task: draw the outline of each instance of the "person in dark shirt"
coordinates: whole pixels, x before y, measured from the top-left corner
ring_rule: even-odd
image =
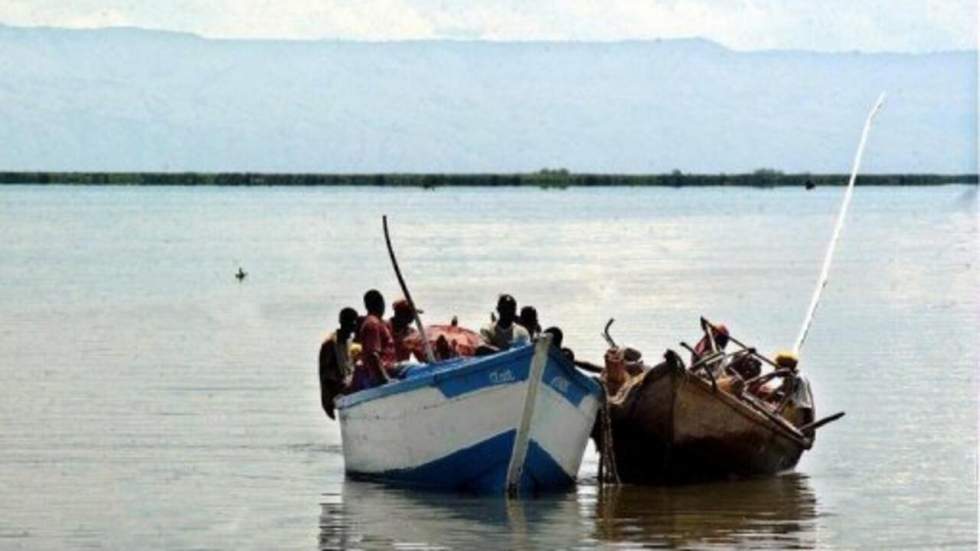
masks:
[[[348,307],[341,310],[339,317],[339,326],[337,330],[328,335],[321,345],[319,353],[318,370],[322,408],[328,417],[335,419],[334,399],[345,391],[353,371],[353,365],[350,352],[352,338],[356,330],[358,322],[358,313],[352,308]]]
[[[550,335],[552,339],[551,345],[561,352],[563,357],[574,364],[576,363],[574,352],[570,349],[563,346],[563,332],[559,327],[553,326],[546,329],[542,332],[542,335]]]
[[[532,306],[528,305],[521,308],[519,317],[518,318],[518,323],[526,329],[532,339],[536,338],[541,332],[541,327],[538,320],[538,315],[536,309]]]

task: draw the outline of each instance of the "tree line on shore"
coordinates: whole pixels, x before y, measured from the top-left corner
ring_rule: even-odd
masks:
[[[546,188],[624,186],[695,187],[717,186],[748,187],[826,186],[845,185],[850,177],[846,174],[784,173],[776,170],[762,169],[750,173],[730,174],[687,174],[676,170],[665,174],[602,174],[572,173],[564,169],[545,169],[537,172],[504,174],[382,174],[209,173],[141,172],[0,172],[0,184],[113,185],[237,186],[366,186],[430,188],[472,186],[517,186]],[[978,174],[866,174],[858,176],[858,186],[917,186],[978,183]]]

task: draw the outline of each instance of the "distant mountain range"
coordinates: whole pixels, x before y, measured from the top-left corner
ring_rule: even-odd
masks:
[[[701,39],[604,43],[419,41],[377,43],[318,41],[211,40],[185,34],[131,29],[73,30],[0,26],[0,170],[82,171],[425,172],[525,172],[548,168],[594,173],[747,172],[764,167],[793,172],[848,172],[867,110],[883,89],[890,96],[870,140],[864,168],[879,173],[973,173],[977,171],[977,51],[920,54],[817,53],[801,51],[737,52]]]

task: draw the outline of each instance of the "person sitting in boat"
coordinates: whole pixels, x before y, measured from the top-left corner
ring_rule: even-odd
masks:
[[[724,351],[729,341],[729,332],[726,326],[723,324],[712,325],[702,318],[702,328],[704,331],[704,335],[695,346],[692,352],[691,361],[691,365],[693,365],[706,356],[710,354],[714,351],[712,347],[712,339],[718,351]]]
[[[353,362],[354,347],[352,341],[358,322],[358,313],[353,308],[347,307],[341,310],[339,316],[339,327],[326,338],[320,346],[318,368],[322,408],[330,419],[335,419],[334,398],[343,393],[349,384],[354,369]]]
[[[729,372],[736,375],[743,380],[746,381],[756,378],[761,374],[762,362],[756,358],[754,349],[746,349],[733,354],[727,368]]]
[[[807,378],[800,373],[798,362],[798,356],[792,352],[778,352],[773,361],[779,366],[779,370],[759,378],[757,383],[753,384],[749,391],[766,402],[778,413],[797,426],[807,425],[815,420],[815,410],[811,386]],[[809,438],[813,439],[815,430],[809,429],[803,433]],[[775,383],[771,380],[779,378],[779,382]]]
[[[353,392],[381,385],[390,380],[395,362],[395,351],[394,340],[388,326],[383,320],[386,305],[383,296],[379,291],[371,289],[364,296],[364,303],[367,313],[360,327],[357,340],[361,345],[361,360],[355,367],[351,383],[348,392]]]
[[[563,332],[559,327],[553,326],[544,330],[541,335],[551,335],[551,345],[561,352],[562,356],[566,358],[570,362],[575,363],[575,357],[572,350],[563,346]]]
[[[410,360],[412,356],[412,351],[410,340],[416,331],[411,326],[414,320],[414,314],[411,306],[406,299],[400,299],[392,304],[394,315],[388,320],[388,326],[394,341],[395,359],[398,362],[404,362]],[[419,309],[418,314],[424,313]]]
[[[798,369],[798,361],[796,355],[790,352],[779,352],[774,356],[773,363],[777,365],[777,369],[753,379],[752,384],[747,388],[748,392],[768,403],[778,405],[792,390],[792,381]]]
[[[528,305],[521,308],[519,317],[518,318],[518,324],[526,329],[532,339],[541,334],[541,327],[538,321],[538,315],[535,307]]]
[[[745,381],[759,375],[761,364],[745,350],[719,358],[704,360],[716,353],[724,353],[728,344],[731,339],[729,331],[725,325],[721,324],[714,325],[702,318],[700,323],[705,334],[691,351],[691,365],[695,370],[706,373],[716,382],[717,387],[731,394],[738,395],[743,391]]]
[[[622,347],[613,346],[608,349],[604,357],[605,368],[601,372],[609,395],[615,395],[628,380],[643,373],[646,369],[644,365],[641,352],[631,347]]]
[[[811,387],[808,379],[797,371],[795,374],[790,392],[788,403],[782,415],[798,427],[811,424],[816,419],[815,414],[814,401]],[[815,430],[811,428],[803,430],[803,432],[812,442],[815,438]]]
[[[526,344],[530,342],[530,335],[526,329],[517,323],[517,302],[510,294],[504,294],[499,297],[497,307],[497,320],[482,328],[480,334],[486,345],[495,350],[505,350],[515,345]]]

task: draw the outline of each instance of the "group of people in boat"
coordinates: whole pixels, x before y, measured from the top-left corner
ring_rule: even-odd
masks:
[[[761,357],[754,349],[744,348],[732,353],[725,352],[732,339],[725,324],[712,324],[702,319],[703,335],[694,347],[681,343],[690,350],[690,362],[687,367],[690,372],[706,378],[719,388],[732,395],[756,401],[797,426],[806,426],[814,420],[813,396],[809,381],[800,373],[797,356],[790,352],[779,352],[772,361],[773,370],[763,375]],[[642,354],[633,348],[612,346],[606,353],[603,377],[609,395],[616,395],[628,381],[642,374],[650,368],[644,364]],[[812,438],[814,431],[805,431],[807,436]]]
[[[382,384],[397,375],[396,365],[410,356],[406,341],[414,315],[407,301],[401,299],[392,305],[394,313],[390,319],[385,320],[386,302],[380,291],[373,289],[366,292],[363,298],[365,314],[361,315],[352,307],[344,307],[338,315],[339,327],[327,336],[321,345],[319,355],[319,372],[322,406],[327,415],[334,419],[333,400],[337,395],[354,392]]]
[[[339,396],[379,386],[402,377],[413,361],[443,360],[458,356],[477,356],[490,354],[529,343],[543,334],[550,334],[553,344],[570,361],[580,368],[601,373],[608,392],[615,395],[628,380],[643,374],[648,369],[640,352],[632,348],[611,346],[604,358],[604,368],[576,360],[573,351],[563,347],[563,333],[557,326],[541,330],[536,309],[532,306],[525,306],[519,310],[517,302],[509,293],[500,295],[490,322],[477,333],[457,326],[455,318],[450,326],[429,326],[427,338],[432,346],[429,352],[422,337],[413,326],[418,313],[406,299],[399,299],[392,305],[393,315],[385,320],[386,303],[382,293],[373,289],[366,292],[363,298],[365,314],[361,315],[352,307],[343,308],[339,314],[339,327],[322,342],[319,357],[319,372],[322,408],[331,419],[335,418],[334,399]],[[809,382],[799,373],[796,357],[789,353],[779,353],[773,362],[775,370],[763,375],[760,356],[750,349],[742,349],[730,354],[725,352],[731,340],[727,327],[702,321],[703,336],[693,348],[682,343],[691,353],[688,370],[711,380],[713,384],[731,394],[755,400],[799,426],[813,421],[813,400]]]
[[[335,418],[334,398],[378,386],[402,377],[412,360],[427,362],[426,344],[412,326],[417,313],[406,299],[401,299],[392,304],[393,316],[385,320],[386,303],[382,293],[373,289],[366,292],[363,298],[365,314],[361,315],[353,307],[344,307],[339,314],[339,326],[323,340],[319,354],[319,374],[322,408],[331,419]],[[541,331],[537,311],[533,306],[524,306],[519,312],[516,300],[507,293],[499,297],[491,322],[477,333],[458,327],[455,318],[450,326],[429,326],[429,340],[434,342],[433,359],[442,360],[457,356],[485,355],[529,343],[543,333],[551,334],[553,343],[568,357],[574,357],[570,350],[562,348],[562,332],[557,326]]]
[[[732,394],[751,397],[770,407],[774,412],[780,414],[798,426],[805,425],[813,421],[813,400],[811,387],[807,378],[800,373],[797,355],[791,352],[778,352],[773,360],[773,371],[762,375],[762,363],[754,350],[744,348],[731,354],[725,353],[732,337],[724,324],[713,325],[702,319],[704,335],[691,352],[691,369],[701,368],[722,388]]]

